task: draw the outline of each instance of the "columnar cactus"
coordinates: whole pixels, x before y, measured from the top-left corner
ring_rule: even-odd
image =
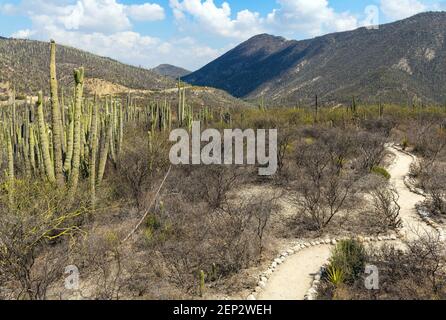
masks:
[[[15,180],[14,171],[14,157],[12,144],[11,139],[11,133],[10,136],[6,136],[7,144],[7,148],[8,168],[8,179],[9,185],[8,183],[9,191],[9,201],[12,206],[14,199],[14,178]]]
[[[44,117],[43,104],[43,93],[40,91],[38,95],[37,106],[37,112],[39,132],[40,144],[41,153],[46,175],[50,182],[55,182],[56,180],[54,170],[54,168],[50,154],[49,142],[48,137],[47,130]]]
[[[64,171],[68,174],[69,174],[71,170],[74,141],[74,105],[70,105],[68,117],[69,123],[67,132],[66,137],[67,135],[67,141],[66,154],[64,164]]]
[[[98,107],[95,102],[93,106],[92,115],[90,133],[91,133],[90,138],[90,152],[89,175],[89,179],[91,198],[91,205],[93,209],[95,208],[96,194],[96,153],[98,141],[97,134],[98,130],[98,122],[97,118],[98,112]]]
[[[205,288],[205,274],[203,270],[201,270],[199,274],[200,281],[199,288],[199,293],[200,297],[202,297],[204,296]]]
[[[54,157],[53,159],[54,165],[54,169],[57,182],[60,186],[64,184],[63,166],[62,153],[62,125],[60,108],[59,103],[58,90],[58,86],[56,68],[56,46],[54,41],[52,39],[50,46],[50,83],[52,119],[53,148]]]
[[[83,92],[84,72],[84,68],[80,68],[74,71],[75,85],[75,94],[74,117],[74,122],[73,145],[73,154],[72,165],[69,182],[70,182],[70,192],[73,196],[77,188],[79,177],[80,162],[81,150],[81,126],[82,106]]]
[[[109,152],[110,142],[112,138],[112,130],[111,115],[107,115],[107,118],[105,122],[105,127],[104,129],[105,137],[103,133],[102,137],[101,150],[100,149],[99,162],[98,172],[97,183],[99,184],[102,182],[105,171],[108,154]]]

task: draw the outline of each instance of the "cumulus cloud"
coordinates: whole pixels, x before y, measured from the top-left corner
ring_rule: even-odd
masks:
[[[15,14],[17,13],[16,9],[18,8],[12,4],[8,3],[5,4],[0,4],[0,14],[11,15]]]
[[[222,53],[187,37],[168,40],[163,40],[133,31],[132,21],[154,21],[165,19],[165,11],[159,4],[147,3],[136,5],[124,5],[115,0],[24,0],[18,5],[7,4],[0,7],[3,14],[24,14],[32,21],[32,28],[15,31],[11,36],[15,38],[32,38],[42,40],[55,39],[58,43],[72,46],[101,55],[111,57],[130,64],[152,67],[160,63],[178,63],[178,57],[181,57],[185,67],[195,69],[199,67],[205,62],[212,60]]]
[[[24,0],[18,5],[6,4],[1,7],[3,11],[8,11],[11,13],[23,12],[30,18],[35,25],[42,25],[41,21],[46,20],[48,24],[54,25],[67,30],[76,30],[86,32],[98,32],[109,33],[118,32],[132,29],[131,21],[152,21],[163,20],[165,16],[164,8],[158,4],[152,3],[145,3],[137,5],[127,5],[120,3],[116,0],[78,0],[74,1],[64,0]]]
[[[347,12],[337,13],[329,4],[327,0],[314,0],[310,1],[302,0],[277,0],[281,8],[273,10],[267,17],[267,21],[274,29],[278,29],[293,34],[301,34],[311,36],[316,36],[327,32],[351,30],[358,26],[357,18]]]
[[[35,34],[35,31],[28,29],[22,29],[24,30],[19,30],[15,32],[10,36],[17,39],[28,39],[33,35]]]
[[[420,1],[416,0],[381,0],[380,6],[382,11],[385,15],[387,17],[391,19],[397,20],[406,18],[418,13],[428,10],[429,6]]]
[[[280,33],[295,36],[315,36],[326,32],[350,30],[358,26],[357,18],[347,12],[338,13],[330,6],[327,0],[278,0],[279,7],[262,18],[259,13],[245,10],[232,14],[230,5],[225,1],[220,6],[216,5],[213,0],[170,0],[170,5],[181,30],[187,29],[187,23],[192,23],[223,37],[242,39],[263,32]]]
[[[139,21],[150,21],[165,20],[165,15],[164,8],[158,4],[146,3],[141,5],[131,5],[126,7],[126,11],[132,20],[133,19]]]
[[[181,1],[177,0],[170,0],[170,6],[178,23],[183,24],[186,22],[191,22],[214,34],[225,37],[240,38],[246,38],[264,31],[262,23],[263,21],[259,13],[246,10],[241,11],[236,14],[235,19],[231,18],[231,9],[229,3],[223,2],[221,6],[216,5],[213,0],[185,0]]]

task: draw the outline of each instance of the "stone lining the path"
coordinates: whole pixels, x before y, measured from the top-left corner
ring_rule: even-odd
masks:
[[[334,246],[337,242],[342,240],[351,239],[352,237],[346,237],[328,238],[327,238],[310,241],[297,244],[285,251],[284,251],[273,260],[270,265],[269,268],[260,275],[256,287],[252,289],[250,294],[248,295],[247,300],[256,300],[259,294],[263,291],[267,284],[268,280],[271,276],[279,267],[279,266],[285,262],[287,258],[305,249],[321,245],[327,245]],[[394,241],[403,236],[400,232],[395,234],[376,236],[361,236],[353,237],[359,241],[365,243],[371,242],[370,243],[386,241]],[[312,286],[305,296],[308,297],[317,297],[317,288],[320,282],[320,276],[318,272],[313,280]]]

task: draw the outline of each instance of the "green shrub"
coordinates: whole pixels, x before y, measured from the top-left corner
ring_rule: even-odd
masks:
[[[379,175],[383,177],[388,180],[392,177],[391,176],[389,172],[384,168],[378,166],[374,166],[372,169],[372,173]]]
[[[408,146],[409,142],[407,137],[405,137],[401,143],[401,146],[403,150],[406,150]]]
[[[360,277],[363,272],[366,261],[366,254],[364,246],[358,241],[349,239],[340,241],[333,250],[329,265],[327,270],[335,271],[337,278],[341,277],[341,280],[345,280],[345,282],[352,283]]]
[[[147,219],[146,226],[144,232],[144,236],[147,243],[159,242],[163,242],[167,240],[169,236],[173,233],[173,229],[172,224],[168,221],[162,221],[154,215],[150,215]]]

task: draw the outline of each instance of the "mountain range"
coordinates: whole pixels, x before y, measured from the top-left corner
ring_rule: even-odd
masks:
[[[160,75],[168,77],[175,79],[181,78],[191,73],[192,72],[183,68],[168,64],[162,64],[152,69],[152,71]]]
[[[271,103],[295,105],[301,103],[311,103],[317,94],[323,104],[347,103],[354,97],[362,102],[375,103],[379,101],[403,104],[421,103],[446,104],[446,12],[426,12],[403,20],[373,28],[362,28],[352,31],[335,33],[301,41],[291,40],[267,34],[257,35],[236,47],[197,71],[183,78],[192,85],[209,86],[222,89],[237,97],[247,99],[259,99],[263,97]]]

